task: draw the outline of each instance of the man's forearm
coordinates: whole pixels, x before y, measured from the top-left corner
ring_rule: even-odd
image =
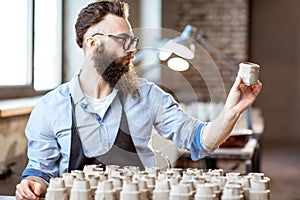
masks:
[[[229,109],[223,108],[222,112],[220,114],[217,118],[212,121],[208,123],[203,132],[202,136],[202,140],[207,147],[211,149],[214,149],[218,147],[224,142],[226,141],[235,125],[241,113],[235,112]]]

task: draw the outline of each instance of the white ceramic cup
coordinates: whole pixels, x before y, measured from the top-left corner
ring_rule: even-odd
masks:
[[[238,75],[241,77],[244,84],[249,86],[254,85],[256,85],[258,83],[258,79],[260,66],[257,64],[249,62],[243,62],[239,64],[239,68]]]

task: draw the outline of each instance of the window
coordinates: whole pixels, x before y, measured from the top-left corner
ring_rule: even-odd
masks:
[[[0,82],[0,98],[6,98],[32,96],[36,94],[40,91],[44,91],[52,89],[61,83],[62,79],[62,0],[56,0],[46,1],[42,0],[17,0],[13,1],[1,1],[0,5],[2,9],[0,13],[1,21],[1,30],[0,35],[2,45],[1,49]]]

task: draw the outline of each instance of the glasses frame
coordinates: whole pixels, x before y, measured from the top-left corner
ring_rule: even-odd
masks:
[[[122,42],[123,46],[122,44],[124,50],[129,50],[134,43],[135,45],[135,47],[134,47],[136,50],[139,42],[139,38],[137,37],[132,37],[126,34],[114,35],[110,34],[96,33],[92,35],[92,37],[93,37],[97,35],[110,37],[110,38],[122,40]],[[126,40],[130,39],[128,40],[130,40],[128,45],[126,48]]]

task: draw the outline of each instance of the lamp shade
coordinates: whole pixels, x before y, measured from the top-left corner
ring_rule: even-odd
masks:
[[[195,49],[195,45],[191,38],[193,32],[193,28],[191,25],[187,25],[181,35],[175,38],[170,40],[166,43],[163,46],[160,51],[159,56],[160,60],[164,61],[168,59],[172,54],[173,53],[185,59],[193,59],[194,57]]]
[[[179,71],[186,71],[189,67],[189,63],[184,59],[179,57],[176,57],[169,59],[167,63],[168,67],[172,69],[172,70]]]
[[[159,54],[159,58],[161,61],[165,61],[166,60],[171,56],[173,52],[172,51],[173,40],[169,40],[160,50]]]

